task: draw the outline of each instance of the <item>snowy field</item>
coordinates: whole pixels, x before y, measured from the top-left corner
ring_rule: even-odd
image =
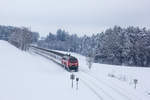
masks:
[[[108,83],[117,88],[119,88],[120,91],[126,92],[126,93],[128,96],[131,95],[135,96],[140,99],[143,100],[150,100],[150,82],[149,78],[150,74],[150,68],[136,67],[118,66],[114,65],[110,65],[94,63],[90,72],[90,74],[92,74],[98,78],[99,79],[103,80],[107,83]],[[77,54],[71,53],[83,62],[80,62],[80,66],[82,66],[83,67],[79,69],[82,70],[83,70],[89,73],[89,70],[87,69],[85,57],[81,56]],[[138,83],[135,90],[134,78],[138,80]],[[111,75],[115,76],[113,77],[109,76]],[[138,99],[134,99],[132,100],[136,100]]]
[[[79,83],[79,88],[77,91],[76,88],[77,87],[71,88],[70,73],[65,70],[59,65],[47,59],[32,52],[24,52],[16,48],[8,43],[4,41],[0,41],[0,100],[71,100],[127,100],[150,100],[150,95],[147,94],[150,92],[150,81],[147,76],[150,76],[150,69],[146,68],[141,68],[117,66],[98,64],[94,63],[91,70],[89,70],[86,64],[85,57],[77,54],[71,53],[75,56],[79,59],[80,71],[73,74],[80,78]],[[134,89],[134,85],[132,81],[134,78],[138,79],[137,89]],[[107,76],[113,73],[114,77]],[[74,82],[74,86],[76,86],[75,81]]]

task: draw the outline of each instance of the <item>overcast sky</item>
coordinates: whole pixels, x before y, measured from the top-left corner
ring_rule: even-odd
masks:
[[[150,0],[0,0],[0,23],[1,25],[5,25],[20,26],[18,27],[25,26],[31,28],[32,31],[36,31],[38,32],[43,36],[44,36],[50,32],[55,33],[58,28],[60,28],[64,29],[70,33],[70,34],[75,33],[76,33],[81,36],[84,34],[91,35],[91,34],[103,31],[107,28],[112,27],[115,25],[119,25],[123,27],[131,26],[131,25],[149,28],[150,24]]]

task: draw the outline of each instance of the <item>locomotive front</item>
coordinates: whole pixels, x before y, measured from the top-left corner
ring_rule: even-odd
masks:
[[[77,58],[73,57],[69,57],[68,62],[68,66],[69,70],[73,70],[78,71],[78,66],[79,66]]]

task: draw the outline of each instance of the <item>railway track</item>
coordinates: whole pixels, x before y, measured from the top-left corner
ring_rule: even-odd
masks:
[[[86,81],[92,83],[94,85],[98,88],[99,88],[100,91],[103,91],[104,94],[110,98],[108,99],[103,99],[106,100],[141,100],[134,95],[131,96],[127,91],[120,87],[119,87],[115,84],[111,82],[112,83],[109,83],[99,78],[95,75],[91,73],[81,70],[79,71],[81,72],[78,72],[80,77],[83,78],[84,78],[87,77],[89,81]],[[84,77],[83,76],[84,74]],[[93,81],[95,82],[92,82]],[[119,98],[121,99],[118,99]]]
[[[125,94],[124,92],[127,92],[122,89],[124,88],[119,87],[118,89],[109,84],[103,80],[100,79],[95,75],[91,73],[85,71],[81,69],[78,73],[75,73],[76,75],[80,77],[80,81],[92,92],[97,96],[99,100],[140,100],[136,98],[137,99],[132,99],[135,97],[131,96],[133,97],[130,97],[126,94],[130,94],[128,93]],[[56,63],[48,54],[41,52],[35,50],[34,53],[35,53],[46,58],[47,59],[49,59],[55,62]]]
[[[94,82],[91,80],[89,80],[91,79],[82,73],[80,72],[76,74],[81,77],[80,78],[80,79],[83,84],[88,88],[90,89],[88,90],[91,90],[99,99],[100,100],[117,100],[114,98],[105,91],[98,83]]]

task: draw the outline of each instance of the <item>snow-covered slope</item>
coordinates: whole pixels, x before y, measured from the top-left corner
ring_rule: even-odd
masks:
[[[58,65],[49,60],[46,59],[42,57],[24,52],[23,52],[12,46],[8,43],[4,41],[0,41],[0,100],[71,100],[69,99],[76,100],[81,100],[86,99],[93,100],[91,99],[98,100],[98,98],[82,84],[78,87],[82,87],[84,89],[79,89],[77,92],[76,89],[71,89],[70,73],[66,71]]]
[[[70,73],[65,70],[61,67],[53,62],[43,57],[38,55],[31,52],[30,53],[21,51],[16,48],[8,43],[4,41],[0,41],[0,100],[71,100],[110,100],[149,100],[150,98],[147,94],[150,89],[149,83],[150,84],[149,80],[147,79],[150,74],[150,69],[144,68],[136,68],[132,67],[132,68],[108,65],[100,64],[93,64],[92,70],[89,70],[86,64],[85,57],[77,54],[71,53],[79,59],[80,67],[80,71],[74,74],[80,78],[79,83],[79,88],[77,91],[75,87],[73,89],[71,88]],[[139,84],[137,85],[137,89],[135,90],[132,83],[129,84],[129,80],[133,79],[136,78],[139,80]],[[119,80],[122,76],[126,76],[126,81]],[[115,74],[115,78],[109,77],[108,74]],[[75,80],[73,85],[76,86]]]

